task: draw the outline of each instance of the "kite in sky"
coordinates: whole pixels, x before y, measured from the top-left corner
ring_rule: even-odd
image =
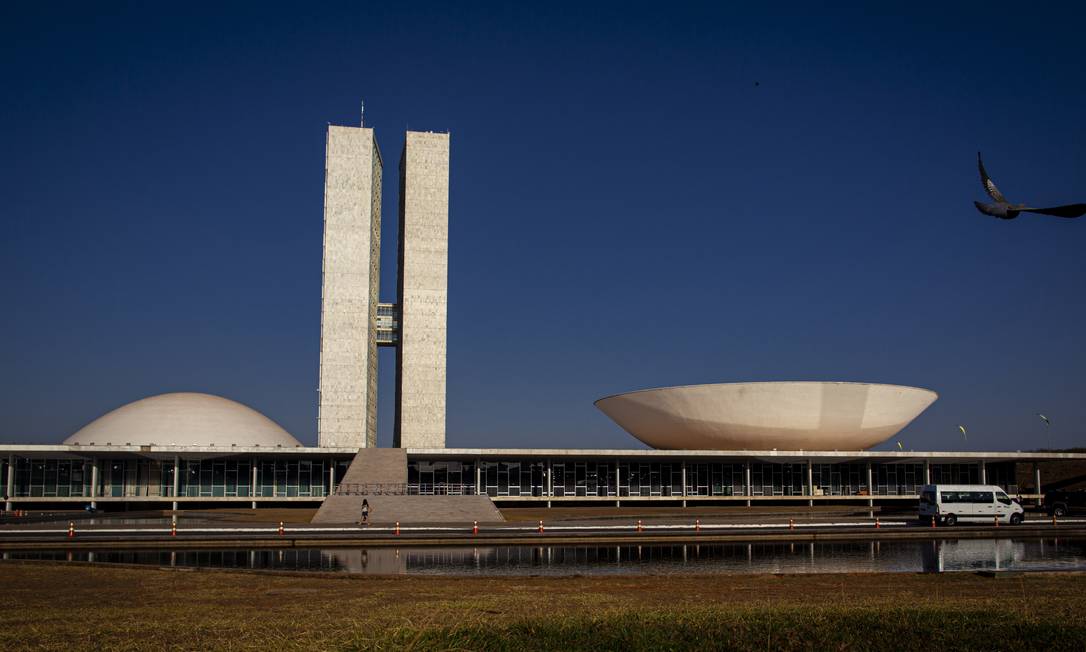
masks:
[[[1012,204],[1008,202],[989,177],[983,165],[979,151],[978,153],[978,165],[982,183],[986,192],[997,203],[989,204],[975,201],[974,203],[979,211],[987,215],[1007,220],[1014,219],[1022,212],[1029,212],[1066,218],[1075,218],[1086,214],[1086,204],[1081,203],[1061,206],[1044,208],[1028,207],[1024,204]]]
[[[1036,415],[1038,416],[1045,422],[1046,426],[1051,426],[1050,421],[1048,417],[1043,414],[1039,413]]]
[[[967,440],[967,434],[966,429],[963,425],[959,424],[958,427],[963,437]]]

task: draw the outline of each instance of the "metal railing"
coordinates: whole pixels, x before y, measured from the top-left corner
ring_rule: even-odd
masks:
[[[338,495],[407,495],[409,486],[405,483],[340,483],[337,487],[335,493]]]
[[[476,495],[476,488],[474,484],[462,483],[447,483],[425,484],[420,483],[408,485],[408,493],[411,495]]]
[[[477,495],[476,486],[470,483],[340,483],[334,493],[340,495]],[[916,497],[921,485],[900,484],[896,485],[873,485],[873,493],[865,486],[815,486],[814,496],[833,497]],[[654,491],[648,487],[630,488],[624,486],[616,493],[613,487],[598,488],[596,492],[586,492],[582,486],[575,491],[565,491],[563,487],[555,487],[551,497],[605,497],[620,498],[661,497],[684,498],[682,494],[669,487]],[[811,495],[792,487],[776,487],[769,491],[769,487],[752,486],[752,496],[767,496],[789,498],[811,497]],[[743,486],[732,487],[724,486],[719,492],[707,493],[696,487],[690,486],[686,497],[746,496]],[[522,489],[519,493],[503,493],[493,486],[483,488],[482,493],[495,497],[548,497],[544,488],[535,487],[530,491]],[[1016,484],[1001,485],[1012,497],[1019,492]]]
[[[475,484],[457,483],[442,483],[432,484],[410,483],[340,483],[335,491],[336,495],[476,495]]]

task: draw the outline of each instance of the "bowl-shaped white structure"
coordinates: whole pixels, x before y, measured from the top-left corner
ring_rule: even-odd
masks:
[[[696,385],[653,389],[625,393],[599,399],[595,405],[634,437],[657,449],[689,450],[864,450],[893,437],[936,400],[938,395],[931,390],[895,385],[837,382],[758,382]]]
[[[297,447],[301,443],[269,418],[247,406],[222,397],[199,393],[169,393],[142,399],[122,406],[96,419],[66,439],[63,444],[96,445],[223,446]]]

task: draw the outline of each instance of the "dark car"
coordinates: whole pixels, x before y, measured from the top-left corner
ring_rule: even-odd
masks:
[[[1044,499],[1044,503],[1050,516],[1054,516],[1061,517],[1074,512],[1086,512],[1086,488],[1072,491],[1062,490],[1057,490],[1046,492]]]

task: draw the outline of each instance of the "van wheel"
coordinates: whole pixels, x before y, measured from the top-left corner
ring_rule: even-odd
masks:
[[[1062,504],[1058,504],[1053,507],[1052,511],[1052,515],[1058,517],[1062,517],[1066,515],[1067,511],[1066,507]]]
[[[956,515],[952,514],[948,514],[944,517],[943,521],[946,526],[952,526],[956,525],[957,521]]]
[[[1016,526],[1021,524],[1023,520],[1022,514],[1017,513],[1013,513],[1015,514],[1011,514],[1009,522],[1012,526]]]

